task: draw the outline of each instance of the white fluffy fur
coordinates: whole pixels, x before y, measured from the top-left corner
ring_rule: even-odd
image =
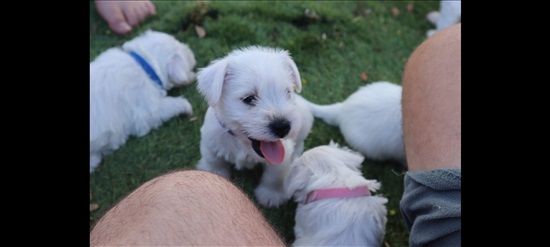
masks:
[[[432,23],[436,25],[436,29],[428,30],[427,32],[427,36],[430,37],[439,31],[443,29],[459,22],[461,17],[461,0],[442,0],[440,3],[440,11],[433,11],[427,14],[427,19]]]
[[[90,173],[92,173],[99,164],[103,156],[117,149],[125,143],[129,135],[142,136],[148,133],[151,129],[156,128],[169,119],[179,114],[192,114],[192,105],[183,97],[168,97],[166,91],[173,87],[187,85],[195,79],[193,69],[196,63],[193,53],[185,44],[181,43],[168,34],[154,31],[148,31],[143,34],[123,44],[122,48],[110,48],[98,56],[95,60],[90,63]],[[139,54],[153,67],[163,84],[162,89],[151,80],[142,67],[127,52],[133,51]]]
[[[394,160],[400,162],[405,165],[405,154],[402,130],[401,93],[401,86],[388,82],[375,82],[362,87],[352,94],[344,101],[329,105],[319,105],[309,102],[308,103],[314,116],[323,119],[327,124],[338,127],[349,146],[360,152],[367,157],[376,160]]]
[[[296,239],[292,246],[381,246],[385,233],[387,210],[385,204],[389,201],[385,197],[374,195],[361,197],[324,199],[305,204],[308,193],[317,189],[343,187],[352,189],[361,186],[368,186],[371,192],[377,191],[381,186],[378,181],[365,179],[361,174],[360,167],[364,159],[361,154],[344,147],[340,147],[331,141],[329,145],[315,147],[303,153],[301,157],[293,161],[285,181],[285,190],[288,196],[293,196],[298,203],[294,229]]]
[[[301,80],[297,67],[287,51],[273,48],[253,46],[233,51],[223,58],[211,62],[207,67],[200,70],[197,76],[199,92],[203,95],[209,105],[201,131],[201,141],[200,148],[202,157],[197,165],[198,169],[214,172],[228,179],[232,163],[236,169],[252,168],[258,163],[263,163],[265,168],[260,184],[254,192],[260,204],[267,206],[277,206],[289,199],[285,196],[282,183],[289,164],[293,158],[298,156],[303,152],[304,142],[311,128],[313,121],[313,117],[302,101],[297,101],[294,92],[301,92]],[[275,118],[283,118],[289,121],[291,128],[289,133],[283,138],[282,142],[285,148],[285,157],[284,162],[276,166],[267,164],[266,160],[260,156],[253,150],[249,137],[257,140],[276,141],[280,137],[275,136],[269,128],[269,123]],[[253,106],[244,103],[243,99],[251,95],[257,96]],[[231,130],[234,135],[229,134],[227,130]]]

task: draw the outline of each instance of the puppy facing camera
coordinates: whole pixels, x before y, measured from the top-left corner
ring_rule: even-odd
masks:
[[[225,57],[212,61],[207,67],[200,69],[197,75],[197,88],[209,105],[201,131],[201,158],[197,165],[199,169],[213,172],[229,179],[231,164],[238,170],[245,168],[250,169],[262,163],[265,167],[259,186],[255,191],[259,203],[265,206],[277,206],[289,199],[285,197],[282,183],[288,166],[292,160],[303,152],[304,143],[313,123],[313,117],[304,102],[296,100],[295,93],[299,93],[302,87],[300,75],[297,67],[287,50],[267,47],[253,46],[232,51]]]
[[[385,233],[387,210],[385,204],[389,201],[384,197],[371,194],[381,188],[381,184],[377,181],[364,178],[361,173],[360,166],[364,159],[363,155],[348,148],[341,147],[331,141],[329,145],[319,146],[306,151],[291,163],[289,171],[285,179],[285,191],[289,197],[293,197],[298,204],[296,213],[294,230],[296,238],[292,246],[381,246]]]
[[[112,152],[125,143],[128,137],[132,135],[140,137],[146,135],[151,129],[159,127],[162,123],[179,114],[192,115],[192,105],[183,97],[167,97],[167,90],[175,87],[188,85],[195,80],[195,74],[192,70],[196,64],[194,55],[187,45],[180,42],[168,34],[149,30],[137,37],[123,44],[121,48],[111,48],[102,53],[90,63],[90,174],[99,166],[103,156]]]
[[[388,82],[376,82],[361,87],[344,101],[327,105],[319,105],[306,101],[314,116],[322,119],[328,124],[339,128],[347,144],[367,157],[374,160],[393,160],[401,163],[406,167],[405,153],[402,126],[401,96],[402,90],[401,86]]]

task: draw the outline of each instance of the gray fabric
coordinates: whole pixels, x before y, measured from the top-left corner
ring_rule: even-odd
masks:
[[[437,170],[407,172],[404,181],[405,186],[403,196],[400,203],[400,208],[406,224],[410,231],[409,243],[411,247],[424,246],[442,246],[449,247],[461,245],[461,169],[435,169]]]

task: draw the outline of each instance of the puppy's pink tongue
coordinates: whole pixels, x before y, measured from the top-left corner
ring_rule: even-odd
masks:
[[[281,141],[281,139],[279,139],[279,140],[275,142],[271,142],[261,141],[260,144],[260,149],[265,158],[269,163],[273,165],[277,165],[281,163],[284,159],[285,153],[284,147]]]

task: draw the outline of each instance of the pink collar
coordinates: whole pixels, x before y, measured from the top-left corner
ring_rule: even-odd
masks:
[[[351,189],[345,187],[341,188],[337,188],[321,189],[315,190],[309,193],[307,197],[306,204],[322,199],[335,198],[343,198],[363,196],[370,196],[371,194],[367,186],[362,186]]]

